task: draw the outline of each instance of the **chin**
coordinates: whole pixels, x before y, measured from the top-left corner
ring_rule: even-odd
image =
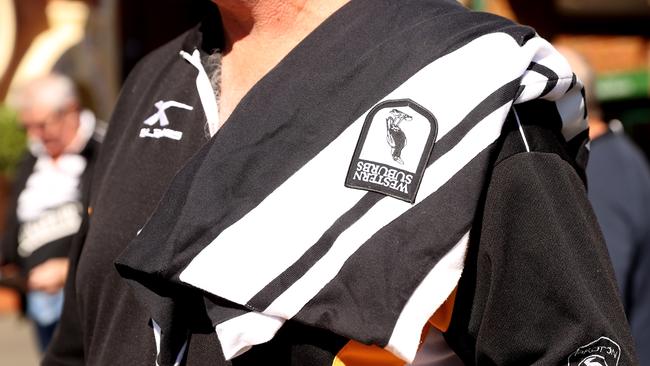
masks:
[[[47,148],[45,149],[48,155],[52,157],[56,157],[60,156],[63,152],[63,150],[58,148],[49,148],[45,147]]]

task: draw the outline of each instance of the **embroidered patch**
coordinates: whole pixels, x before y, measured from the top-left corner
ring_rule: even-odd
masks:
[[[139,138],[153,138],[158,139],[163,138],[167,138],[175,140],[181,140],[183,133],[167,127],[170,123],[166,114],[166,110],[173,107],[193,111],[193,107],[179,102],[173,101],[157,101],[154,105],[157,109],[157,111],[143,122],[147,126],[153,126],[158,123],[161,128],[145,127],[140,130]]]
[[[617,343],[606,337],[600,337],[600,338],[588,344],[578,348],[574,353],[569,356],[568,361],[568,366],[617,366],[619,362],[621,349]]]
[[[374,191],[412,203],[414,202],[430,155],[433,148],[437,132],[437,122],[433,114],[410,99],[383,101],[370,110],[364,123],[346,179],[345,186],[352,188]]]

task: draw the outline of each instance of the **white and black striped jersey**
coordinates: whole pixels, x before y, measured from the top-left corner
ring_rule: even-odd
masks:
[[[205,72],[196,63],[219,45],[218,24],[206,22],[148,58],[128,80],[107,137],[104,174],[97,179],[87,239],[79,260],[75,285],[87,364],[101,365],[134,360],[153,364],[314,365],[406,364],[416,360],[423,333],[443,333],[455,356],[467,364],[577,364],[592,356],[627,364],[633,362],[629,337],[600,237],[584,195],[579,158],[584,150],[586,124],[582,88],[562,58],[530,29],[492,15],[468,11],[453,1],[358,1],[349,2],[300,43],[244,97],[223,127],[205,144],[204,125],[210,124],[214,106],[201,91]],[[102,267],[117,254],[117,271],[132,285],[130,289]],[[362,350],[356,360],[348,350],[355,347]],[[568,274],[577,276],[575,283],[566,282]],[[546,251],[552,243],[559,256]],[[98,283],[83,278],[89,273]],[[370,354],[383,354],[379,362]]]

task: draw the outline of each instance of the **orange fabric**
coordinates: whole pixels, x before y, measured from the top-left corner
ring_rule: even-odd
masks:
[[[442,332],[446,332],[450,324],[457,290],[457,288],[455,288],[444,303],[439,307],[431,318],[430,317],[429,323]]]
[[[382,348],[373,345],[369,346],[351,340],[341,349],[333,361],[332,366],[404,366],[405,362],[395,356]],[[430,326],[432,326],[443,332],[447,331],[450,323],[456,295],[456,289],[454,289],[447,299],[435,312],[423,329],[422,338],[427,334]]]
[[[355,341],[349,341],[341,350],[334,359],[333,366],[402,366],[406,363],[382,348],[373,345],[371,346],[365,345]]]

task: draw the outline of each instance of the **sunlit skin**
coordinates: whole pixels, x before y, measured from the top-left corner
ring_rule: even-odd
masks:
[[[69,262],[68,258],[51,258],[35,267],[29,272],[27,283],[28,289],[34,291],[42,291],[53,294],[60,290],[64,286],[69,266]]]
[[[350,0],[213,0],[219,7],[225,35],[225,43],[222,51],[219,111],[220,121],[225,122],[239,102],[251,88],[312,31],[328,17]]]

